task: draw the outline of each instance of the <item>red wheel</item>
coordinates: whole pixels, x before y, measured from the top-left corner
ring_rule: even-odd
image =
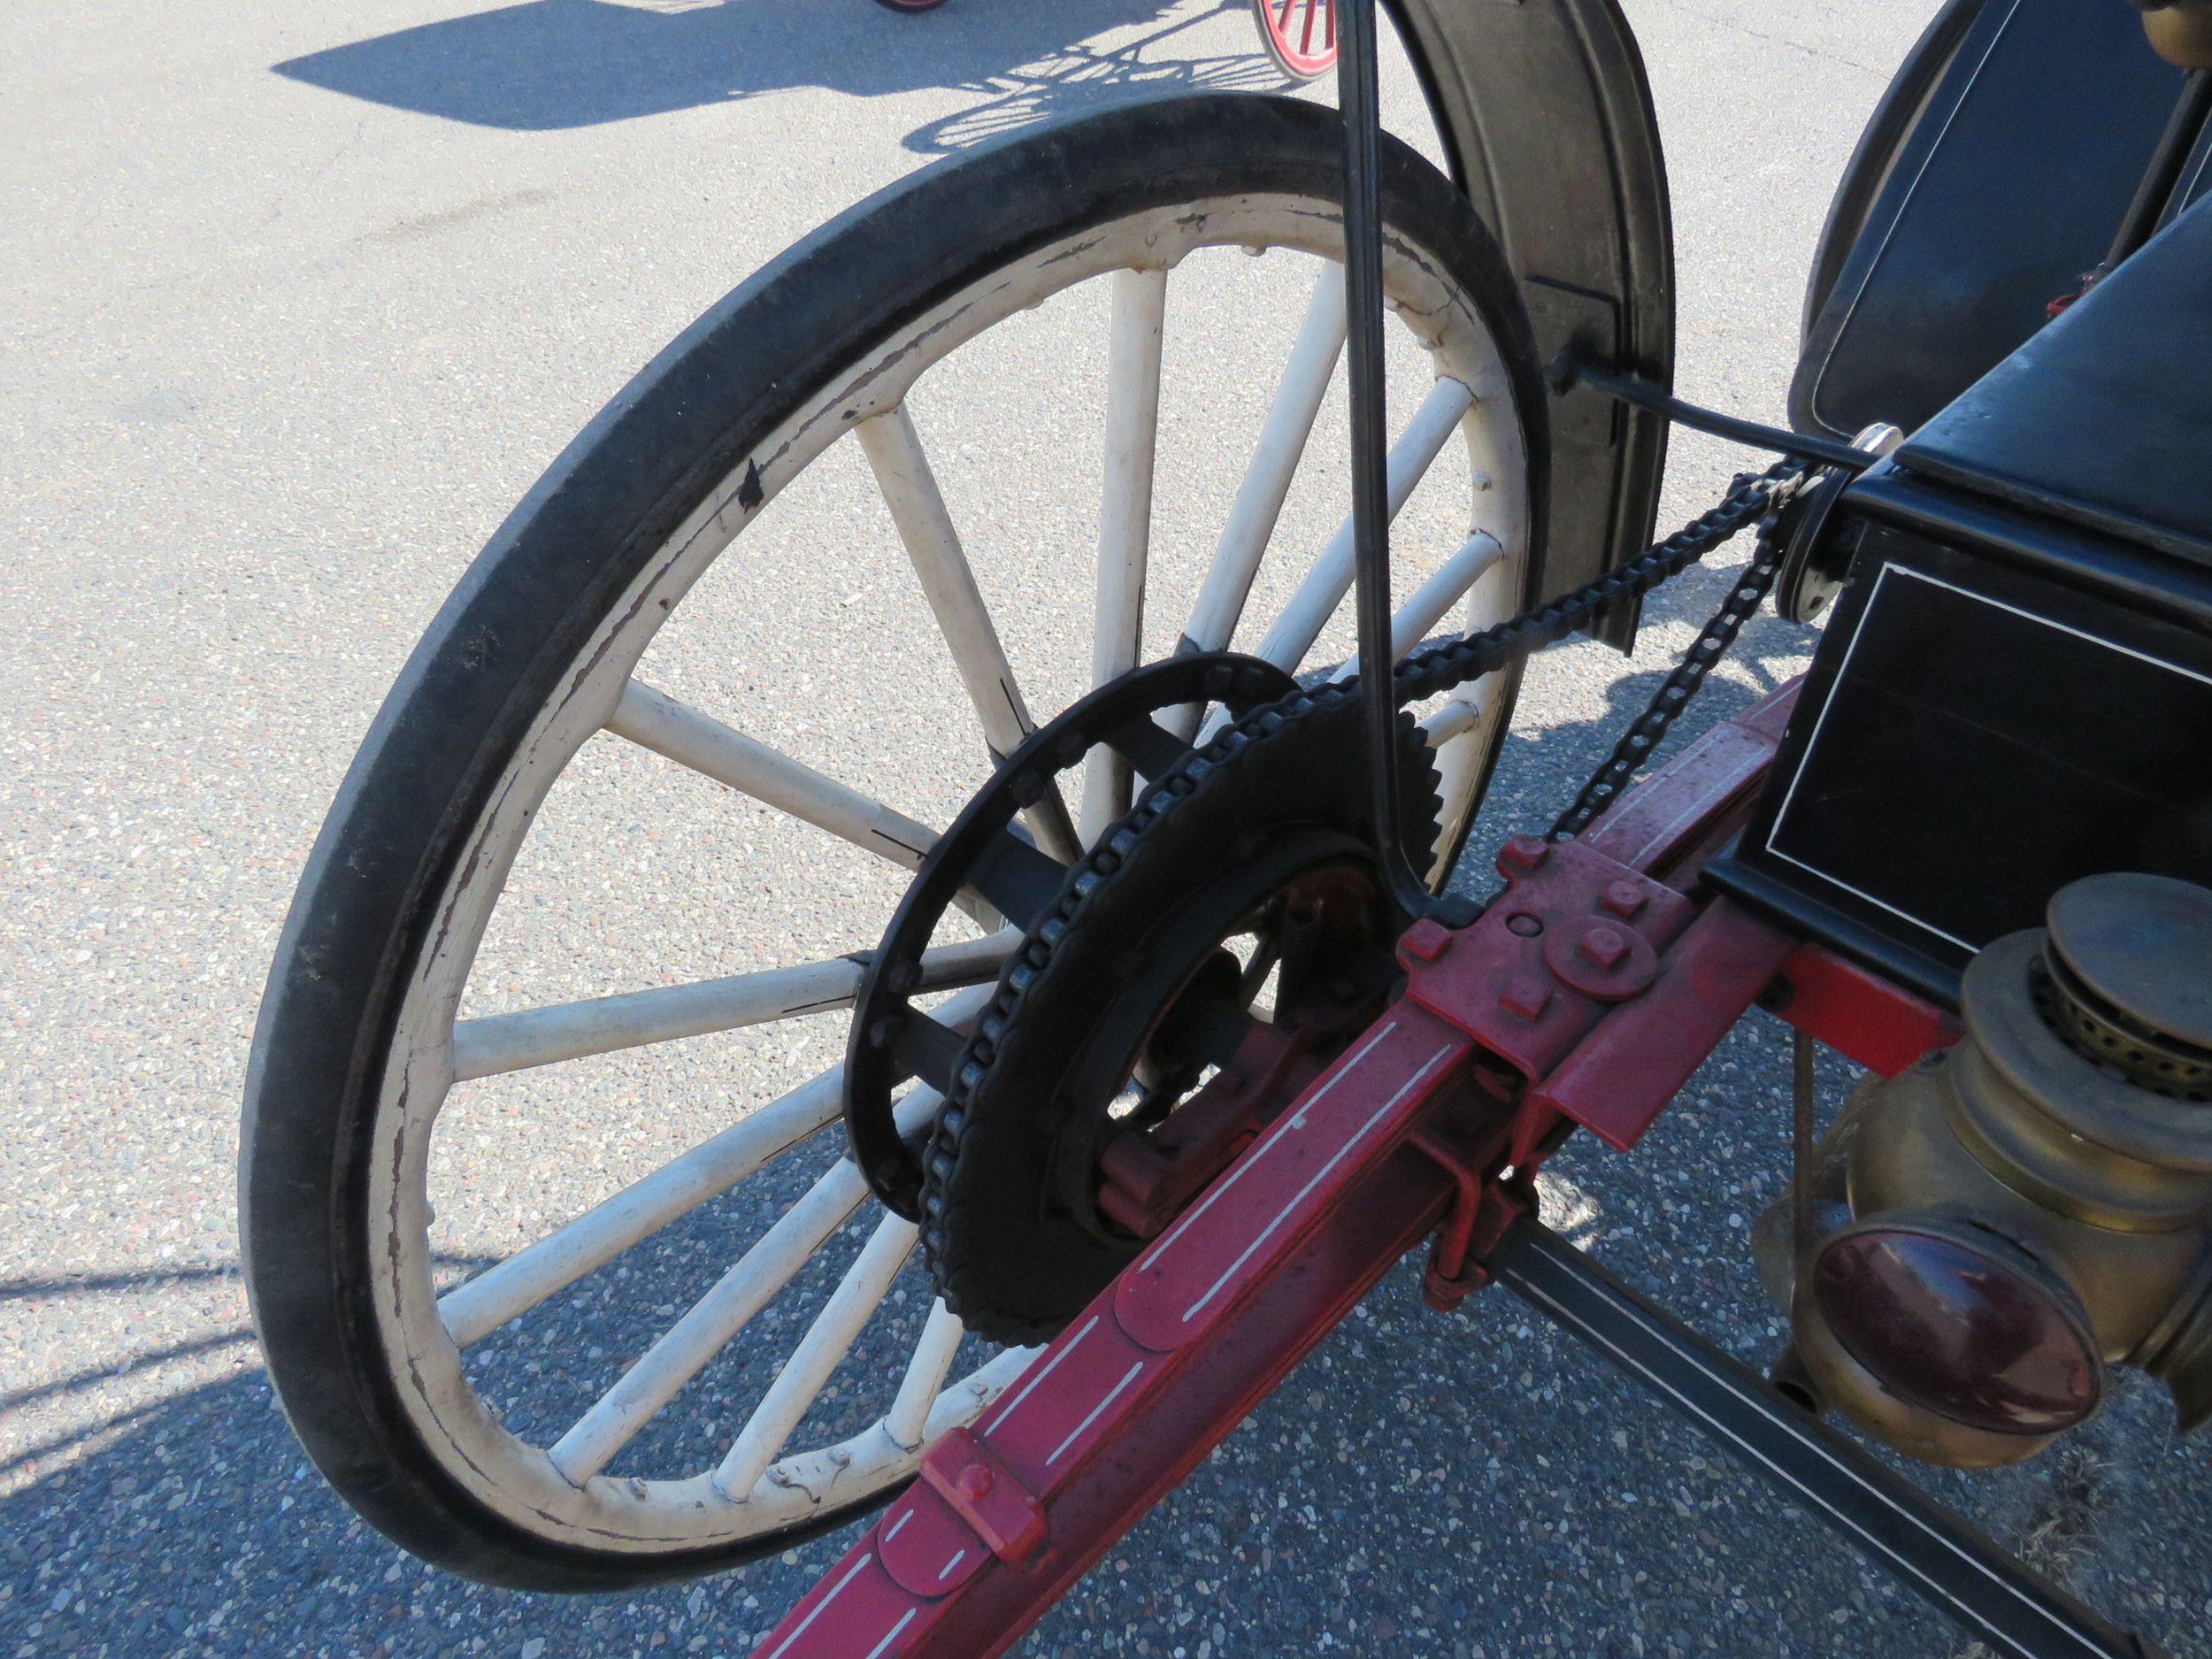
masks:
[[[1334,65],[1337,51],[1334,0],[1251,0],[1263,44],[1271,58],[1285,73],[1301,81],[1317,79]]]

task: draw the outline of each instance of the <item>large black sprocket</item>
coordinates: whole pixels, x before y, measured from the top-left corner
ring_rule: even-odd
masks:
[[[1069,874],[1056,903],[1031,928],[974,1028],[924,1152],[921,1241],[941,1294],[972,1329],[1002,1342],[1034,1343],[1054,1335],[1133,1257],[1141,1242],[1102,1223],[1087,1200],[1110,1106],[1163,1014],[1222,938],[1303,874],[1328,868],[1372,871],[1374,841],[1359,698],[1355,687],[1333,685],[1302,690],[1221,733],[1146,789],[1136,805]],[[1410,718],[1401,714],[1400,822],[1414,866],[1425,869],[1438,826],[1437,780],[1427,748]],[[1378,885],[1372,935],[1382,948],[1405,926]]]

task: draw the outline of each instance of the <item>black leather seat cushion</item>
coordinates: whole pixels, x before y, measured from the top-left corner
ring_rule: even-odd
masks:
[[[2212,197],[2200,200],[2075,305],[2039,332],[1916,433],[1897,454],[1898,465],[1923,476],[2055,515],[2212,568]]]

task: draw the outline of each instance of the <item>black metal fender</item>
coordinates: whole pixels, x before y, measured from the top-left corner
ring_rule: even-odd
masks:
[[[1385,0],[1422,82],[1455,180],[1499,241],[1517,279],[1546,361],[1571,343],[1664,385],[1671,385],[1674,344],[1674,276],[1669,195],[1659,132],[1641,54],[1616,0]],[[1666,454],[1667,424],[1660,416],[1624,407],[1586,388],[1555,397],[1551,411],[1553,472],[1543,588],[1553,595],[1596,578],[1643,549],[1651,541]],[[1633,640],[1634,614],[1609,616],[1594,632],[1624,649]]]
[[[1906,61],[1869,127],[1839,187],[1809,285],[1805,340],[1791,393],[1791,423],[1800,431],[1845,437],[1877,419],[1914,430],[2044,326],[2049,302],[2074,295],[2109,248],[2177,104],[2184,76],[2152,52],[2133,8],[2073,0],[1949,0]]]

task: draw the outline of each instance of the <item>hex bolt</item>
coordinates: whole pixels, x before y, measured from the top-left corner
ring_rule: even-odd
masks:
[[[1624,919],[1632,918],[1647,905],[1647,895],[1633,882],[1621,880],[1608,884],[1601,901],[1601,907],[1609,913]]]
[[[1618,930],[1601,925],[1593,925],[1586,929],[1578,942],[1578,954],[1601,970],[1609,971],[1615,968],[1629,955],[1631,947]]]

